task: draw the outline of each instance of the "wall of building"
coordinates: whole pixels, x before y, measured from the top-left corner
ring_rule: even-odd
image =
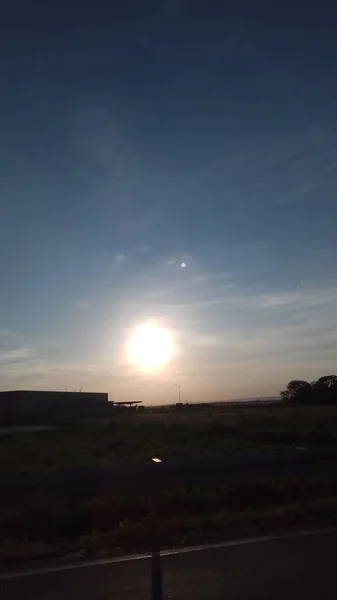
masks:
[[[47,421],[67,418],[72,419],[84,417],[98,416],[105,413],[110,409],[110,405],[107,393],[68,392],[56,391],[22,391],[16,390],[14,391],[0,392],[0,422],[22,420],[43,422]]]

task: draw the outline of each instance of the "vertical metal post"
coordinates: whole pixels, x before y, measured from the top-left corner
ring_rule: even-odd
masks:
[[[152,515],[152,555],[151,559],[152,579],[152,600],[162,600],[163,595],[162,590],[162,575],[161,562],[160,549],[159,526],[159,516],[158,495],[158,491],[152,488],[151,493]]]

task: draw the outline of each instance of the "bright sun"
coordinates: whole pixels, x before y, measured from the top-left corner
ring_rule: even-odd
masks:
[[[161,366],[169,360],[173,354],[173,339],[171,333],[166,329],[154,323],[145,323],[137,327],[134,331],[131,337],[128,350],[130,361],[144,368],[153,368]]]

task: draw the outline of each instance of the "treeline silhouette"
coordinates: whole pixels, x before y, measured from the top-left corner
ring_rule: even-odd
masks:
[[[290,405],[326,405],[337,404],[337,375],[326,375],[312,382],[301,380],[293,380],[289,382],[285,390],[281,390],[280,394],[282,403]]]

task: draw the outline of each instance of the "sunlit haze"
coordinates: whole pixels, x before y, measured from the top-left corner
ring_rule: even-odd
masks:
[[[0,169],[1,216],[0,221],[0,389],[26,389],[105,391],[115,401],[136,400],[158,404],[177,402],[179,383],[184,402],[274,396],[293,378],[313,380],[323,374],[337,371],[337,161],[336,8],[333,3],[195,0],[138,1],[81,3],[74,17],[67,4],[17,1],[2,15],[0,26],[2,72]]]
[[[150,322],[139,325],[132,334],[129,343],[128,352],[131,363],[149,370],[155,369],[164,365],[171,359],[174,351],[173,339],[171,334],[168,330],[161,327],[155,323]]]

